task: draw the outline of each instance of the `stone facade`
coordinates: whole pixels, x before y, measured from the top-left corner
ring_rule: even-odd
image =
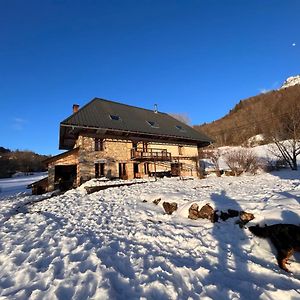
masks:
[[[90,137],[80,136],[77,144],[79,147],[79,155],[78,159],[79,163],[79,172],[81,181],[85,181],[95,177],[95,163],[104,163],[104,173],[106,177],[110,178],[114,178],[119,177],[119,172],[118,168],[120,163],[126,163],[130,162],[130,151],[132,147],[132,142],[124,140],[103,139],[103,149],[95,151],[95,139]],[[129,164],[126,170],[129,177],[133,177],[133,167],[132,170]]]
[[[170,172],[172,168],[170,164],[176,164],[180,168],[179,175],[186,176],[192,176],[196,177],[198,175],[197,160],[192,158],[198,157],[198,149],[196,145],[191,145],[150,142],[134,142],[130,140],[112,139],[104,139],[99,142],[99,147],[95,146],[95,138],[83,135],[79,135],[75,145],[76,151],[71,150],[69,156],[68,153],[49,162],[48,166],[49,178],[49,189],[53,190],[57,179],[55,173],[55,167],[59,166],[76,165],[76,186],[90,179],[99,176],[104,176],[108,178],[118,178],[131,179],[136,177],[141,178],[148,177],[148,173],[161,172]],[[134,148],[140,151],[157,151],[157,149],[164,150],[171,154],[172,161],[156,161],[156,163],[149,161],[140,161],[131,159],[131,150]]]

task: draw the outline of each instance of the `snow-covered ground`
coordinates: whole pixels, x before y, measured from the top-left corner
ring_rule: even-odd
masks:
[[[20,194],[24,195],[25,194],[31,194],[31,190],[26,189],[28,185],[43,178],[47,176],[47,172],[41,172],[39,173],[35,173],[31,175],[25,176],[16,176],[12,178],[8,178],[0,179],[0,200],[6,197],[15,195]]]
[[[148,182],[127,187],[111,188],[88,195],[83,187],[69,191],[62,195],[37,202],[43,196],[19,196],[2,199],[0,203],[0,299],[204,299],[300,299],[300,255],[291,258],[290,273],[280,270],[275,259],[275,249],[267,241],[253,236],[247,228],[241,229],[232,219],[212,224],[209,220],[191,220],[187,218],[189,206],[196,202],[201,206],[209,202],[215,209],[224,210],[231,208],[254,213],[255,219],[247,225],[260,224],[291,223],[299,225],[300,203],[300,172],[282,171],[271,174],[263,173],[255,176],[227,177],[210,177],[200,180],[160,179],[156,182]],[[180,208],[172,215],[166,215],[162,207],[162,201],[177,202]],[[163,199],[157,206],[151,202],[159,198]]]

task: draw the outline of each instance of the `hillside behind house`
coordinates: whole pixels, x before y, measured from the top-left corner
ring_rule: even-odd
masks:
[[[5,147],[0,147],[0,178],[10,177],[14,174],[18,172],[27,173],[37,172],[41,172],[45,171],[45,167],[43,162],[48,156],[38,154],[28,150],[17,150],[13,151],[9,149],[3,148]]]
[[[282,118],[292,110],[298,106],[300,102],[300,86],[298,82],[293,85],[283,85],[280,89],[257,95],[241,101],[227,114],[220,119],[212,122],[194,126],[194,128],[203,132],[215,140],[217,146],[236,145],[240,145],[246,142],[250,138],[259,134],[263,134],[269,130],[275,120]],[[284,138],[289,138],[288,136]]]

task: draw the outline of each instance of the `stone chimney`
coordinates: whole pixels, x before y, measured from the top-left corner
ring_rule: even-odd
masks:
[[[79,108],[79,105],[77,104],[73,104],[73,113],[74,113],[78,112]]]

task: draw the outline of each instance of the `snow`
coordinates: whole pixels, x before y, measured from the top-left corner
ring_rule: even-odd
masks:
[[[138,179],[126,180],[118,179],[110,180],[105,177],[101,178],[97,178],[92,179],[87,182],[86,182],[81,185],[81,189],[87,187],[106,186],[123,185],[121,184],[127,185],[125,184],[142,183],[147,182],[143,179]],[[154,179],[155,178],[151,179],[154,180]]]
[[[292,76],[287,78],[283,84],[280,89],[286,88],[292,86],[299,84],[300,84],[300,75],[295,75],[297,76]]]
[[[263,134],[259,134],[254,136],[253,136],[249,138],[246,142],[246,145],[250,147],[252,147],[263,144],[265,140],[265,138]]]
[[[41,172],[39,173],[34,173],[30,175],[27,176],[23,174],[18,173],[12,178],[8,178],[0,179],[0,200],[5,197],[12,196],[18,194],[30,194],[32,190],[27,190],[27,186],[32,183],[36,181],[40,180],[46,177],[47,176],[47,172]]]
[[[209,202],[215,209],[224,210],[230,208],[254,213],[255,217],[248,225],[260,224],[291,223],[299,225],[300,201],[300,172],[284,170],[270,174],[264,173],[255,176],[245,175],[238,177],[221,177],[211,176],[204,179],[182,180],[175,178],[166,178],[135,185],[107,189],[88,195],[83,187],[71,190],[62,195],[46,199],[42,196],[19,195],[2,199],[0,209],[0,299],[222,299],[300,299],[300,258],[298,254],[291,258],[290,273],[281,270],[277,265],[274,247],[265,240],[254,237],[246,227],[242,229],[236,225],[234,219],[212,223],[208,220],[191,220],[187,218],[190,205],[195,202],[201,206]],[[163,201],[178,202],[179,209],[171,215],[165,215],[162,205]],[[152,201],[161,197],[160,203],[156,206]]]
[[[238,151],[242,149],[251,150],[256,157],[261,161],[262,165],[266,164],[275,165],[275,163],[278,159],[278,156],[280,156],[279,152],[275,144],[273,143],[269,143],[271,144],[264,145],[260,145],[253,147],[231,146],[227,146],[219,147],[218,150],[220,154],[220,156],[218,160],[219,164],[219,168],[222,170],[230,170],[230,169],[226,163],[224,157],[228,152],[237,151]],[[215,170],[215,167],[211,160],[212,159],[201,159],[204,163],[206,172],[207,171],[211,171]],[[286,140],[286,145],[288,149],[290,140]],[[259,141],[259,135],[254,137]],[[300,165],[300,161],[298,156],[298,162]]]

